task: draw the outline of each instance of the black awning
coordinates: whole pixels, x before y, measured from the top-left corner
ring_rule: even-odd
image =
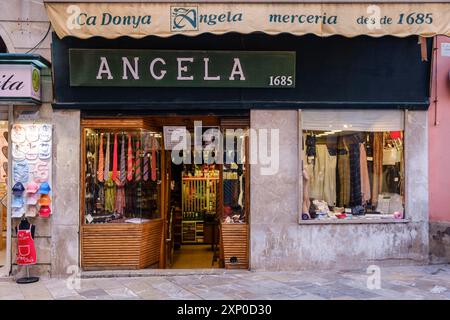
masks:
[[[286,34],[271,36],[258,33],[247,35],[230,33],[219,36],[208,34],[194,37],[176,36],[169,38],[148,37],[139,40],[128,38],[109,40],[101,38],[82,40],[71,38],[59,39],[53,34],[52,58],[54,74],[55,94],[54,108],[79,108],[83,110],[134,110],[175,111],[192,110],[203,111],[269,108],[291,109],[304,108],[315,108],[428,109],[431,45],[431,40],[428,40],[428,61],[422,61],[420,47],[416,37],[398,38],[392,37],[372,38],[364,36],[352,38],[337,36],[323,38],[312,35],[299,37]],[[118,87],[71,87],[69,80],[69,63],[68,52],[69,48],[101,48],[105,49],[126,48],[180,50],[221,50],[260,51],[296,51],[296,87],[278,89],[236,88],[158,88]]]

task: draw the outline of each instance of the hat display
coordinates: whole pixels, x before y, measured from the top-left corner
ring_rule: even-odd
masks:
[[[38,193],[28,193],[26,199],[26,204],[29,205],[35,205],[37,204],[40,197],[40,194]]]
[[[25,183],[27,183],[29,179],[29,172],[28,163],[25,161],[14,161],[13,170],[13,177],[14,181]]]
[[[43,182],[40,186],[39,189],[39,193],[42,194],[49,194],[51,190],[50,186],[47,182]]]
[[[12,192],[13,196],[10,204],[13,218],[30,217],[49,217],[51,213],[51,189],[50,184],[51,180],[52,150],[52,124],[47,124],[34,123],[32,124],[13,124],[11,131],[11,142],[12,166],[11,170],[13,183]],[[3,151],[7,157],[7,149]]]
[[[51,125],[47,124],[44,124],[40,126],[39,131],[39,139],[43,141],[50,141],[51,139],[52,134],[52,130]]]
[[[43,160],[50,158],[51,154],[51,147],[50,143],[46,142],[41,142],[39,145],[39,149],[38,154],[40,159]]]
[[[39,189],[39,185],[36,183],[32,181],[33,182],[29,182],[26,187],[26,192],[29,193],[36,193]]]
[[[51,212],[51,210],[49,206],[41,206],[39,210],[39,216],[42,217],[49,217]]]
[[[24,142],[26,138],[26,134],[25,129],[22,125],[18,124],[14,124],[12,127],[11,132],[11,140],[15,143],[20,143]]]
[[[23,207],[24,203],[24,200],[22,196],[14,196],[12,202],[11,207],[14,208],[19,208]]]
[[[39,205],[42,206],[49,206],[51,204],[51,200],[49,195],[47,194],[43,194],[40,198],[38,202]]]
[[[14,184],[13,189],[12,187],[13,195],[17,195],[19,196],[23,194],[21,193],[23,193],[25,189],[22,183],[20,182],[16,182],[18,183]]]
[[[21,208],[12,208],[11,215],[14,218],[21,218],[25,212],[25,211],[24,207],[19,207]]]
[[[33,205],[28,205],[25,214],[26,217],[36,217],[38,212],[37,207]]]
[[[26,138],[29,142],[33,142],[38,140],[39,138],[39,130],[38,125],[34,124],[30,125],[27,125],[25,129],[25,132]]]

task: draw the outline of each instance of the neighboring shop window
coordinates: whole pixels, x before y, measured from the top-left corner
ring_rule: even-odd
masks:
[[[245,154],[246,144],[246,130],[237,130],[231,131],[225,130],[224,149],[223,182],[223,215],[222,219],[224,223],[248,223],[246,213],[247,207],[246,180],[248,176]],[[232,142],[227,146],[227,140]]]
[[[85,129],[85,223],[107,223],[140,222],[161,217],[160,199],[161,195],[161,134],[145,130],[131,130]]]
[[[404,175],[405,169],[404,148],[403,111],[354,111],[302,111],[303,141],[303,196],[302,219],[363,219],[404,218]]]

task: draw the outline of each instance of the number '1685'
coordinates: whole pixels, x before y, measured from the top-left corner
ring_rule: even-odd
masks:
[[[270,76],[269,79],[269,85],[272,86],[292,86],[293,84],[293,76]]]

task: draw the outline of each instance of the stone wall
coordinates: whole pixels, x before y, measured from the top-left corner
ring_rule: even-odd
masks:
[[[430,263],[437,264],[446,263],[450,263],[450,222],[446,221],[434,221],[430,222],[429,229],[430,253]]]
[[[428,200],[427,177],[427,112],[407,112],[405,132],[407,136],[405,149],[406,159],[406,206],[407,216],[411,221],[407,223],[343,224],[310,225],[299,224],[298,217],[300,203],[298,198],[301,188],[299,181],[299,120],[300,114],[294,111],[251,110],[251,127],[255,129],[264,128],[280,129],[280,170],[275,176],[264,176],[260,174],[260,165],[251,165],[251,213],[250,220],[251,242],[251,268],[257,270],[289,270],[366,267],[372,264],[383,265],[413,263],[426,263],[428,256]]]

